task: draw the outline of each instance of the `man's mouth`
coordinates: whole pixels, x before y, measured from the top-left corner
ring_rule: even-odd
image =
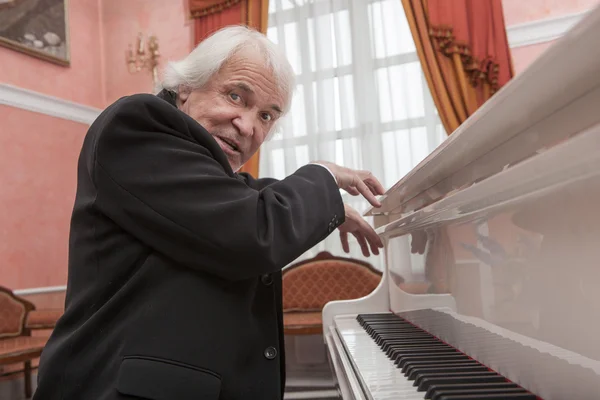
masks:
[[[215,136],[215,137],[220,145],[224,152],[228,153],[233,152],[237,153],[241,153],[241,152],[237,143],[230,139],[219,136]]]

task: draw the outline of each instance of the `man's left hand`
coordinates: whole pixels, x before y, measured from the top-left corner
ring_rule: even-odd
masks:
[[[345,222],[341,225],[338,228],[344,252],[349,253],[348,233],[351,233],[357,240],[365,257],[371,256],[370,255],[369,247],[374,256],[379,254],[379,248],[383,248],[383,243],[375,231],[362,217],[358,212],[345,203]]]

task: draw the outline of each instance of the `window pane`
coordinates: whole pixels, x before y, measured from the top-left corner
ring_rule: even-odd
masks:
[[[295,23],[284,24],[285,48],[286,54],[290,63],[296,74],[301,74],[302,72],[300,57],[300,51],[298,39],[297,34],[297,24]]]
[[[385,123],[395,120],[402,120],[410,118],[424,117],[424,104],[421,75],[422,73],[419,62],[407,63],[409,64],[395,65],[390,67],[377,69],[376,74],[376,79],[379,96],[380,113],[381,121]]]
[[[372,28],[373,36],[374,54],[376,58],[381,58],[401,54],[412,53],[416,51],[411,33],[400,1],[396,0],[384,0],[369,5],[369,20]]]
[[[411,129],[385,132],[382,135],[382,146],[385,176],[383,179],[385,187],[390,187],[398,181],[429,154],[426,129],[425,127],[416,127]]]
[[[350,24],[350,19],[348,10],[342,10],[342,11],[334,13],[334,32],[337,46],[336,47],[338,66],[348,65],[352,63],[352,53],[351,40],[352,40]]]
[[[336,119],[339,119],[339,124],[336,120],[336,130],[352,128],[356,126],[355,117],[354,91],[353,84],[353,80],[351,75],[347,75],[340,78],[333,78],[336,86],[336,95],[340,103],[336,103],[337,107],[336,112]]]
[[[335,148],[336,154],[335,159],[335,163],[346,167],[355,169],[361,167],[360,162],[359,152],[358,139],[354,138],[347,139],[337,139],[335,143]]]
[[[312,71],[338,67],[338,66],[351,64],[352,60],[351,39],[349,11],[344,10],[334,13],[330,13],[312,18],[307,20],[310,65]],[[316,37],[318,41],[318,46],[315,40]]]
[[[299,167],[305,165],[309,163],[309,150],[308,145],[302,145],[296,147],[296,155],[297,167]]]
[[[286,175],[285,171],[284,150],[282,149],[275,149],[271,150],[271,154],[272,166],[273,177],[277,179],[284,179]]]
[[[332,20],[332,14],[326,14],[313,18],[309,18],[307,21],[309,40],[310,62],[312,71],[336,67],[337,63],[335,48],[335,39]],[[318,45],[315,41],[315,38],[318,38]]]
[[[305,103],[304,88],[302,85],[298,85],[295,93],[293,98],[290,112],[292,124],[293,124],[292,129],[293,135],[294,137],[307,135],[306,122]]]
[[[317,132],[323,132],[339,131],[342,129],[347,129],[355,126],[354,94],[352,76],[345,76],[341,78],[337,77],[318,81],[312,84],[314,110],[317,121]]]
[[[275,26],[271,27],[270,26],[267,30],[267,36],[270,40],[276,44],[278,44],[278,40],[277,27]]]
[[[314,114],[316,119],[316,130],[320,133],[333,131],[335,129],[336,115],[336,104],[339,100],[335,94],[334,79],[326,79],[312,83],[313,95]]]

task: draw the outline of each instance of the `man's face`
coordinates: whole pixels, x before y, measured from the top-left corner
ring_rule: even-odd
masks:
[[[237,171],[258,149],[281,114],[284,104],[284,98],[279,92],[274,76],[257,55],[242,51],[230,59],[210,80],[204,87],[192,91],[179,89],[179,108],[203,126],[215,139],[226,155],[233,170]]]

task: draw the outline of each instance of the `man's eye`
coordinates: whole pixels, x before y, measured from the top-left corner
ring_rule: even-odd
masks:
[[[232,100],[237,102],[238,101],[240,100],[240,96],[238,94],[234,93],[230,93],[229,95]]]
[[[269,113],[263,112],[265,113],[261,113],[261,118],[265,121],[269,121],[273,118],[272,117]]]

